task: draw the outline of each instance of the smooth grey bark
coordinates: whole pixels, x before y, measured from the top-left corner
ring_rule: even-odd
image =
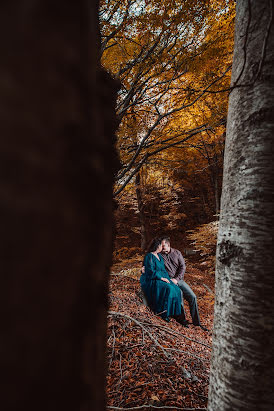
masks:
[[[213,411],[234,410],[260,410],[269,411],[274,409],[274,363],[273,359],[274,347],[274,249],[273,244],[274,222],[274,164],[273,160],[274,148],[274,52],[273,1],[264,0],[256,1],[239,0],[237,3],[234,58],[232,73],[232,90],[229,101],[228,123],[224,165],[224,173],[220,223],[217,252],[216,281],[216,295],[212,359],[208,409]]]
[[[0,349],[1,391],[1,410],[101,411],[105,409],[105,342],[108,301],[108,273],[111,260],[112,242],[112,192],[113,176],[119,167],[114,148],[116,84],[99,67],[98,1],[42,0],[20,1],[11,0],[0,4],[0,48],[1,52],[0,71],[0,225],[1,229],[0,246],[1,276],[0,299],[1,324]]]

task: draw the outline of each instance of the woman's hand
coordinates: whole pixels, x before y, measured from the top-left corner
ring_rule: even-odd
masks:
[[[161,280],[165,282],[170,283],[170,281],[166,278],[162,277]]]

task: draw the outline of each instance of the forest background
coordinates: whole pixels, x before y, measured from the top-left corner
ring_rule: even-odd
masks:
[[[196,329],[187,330],[187,340],[182,340],[182,330],[172,323],[173,337],[167,335],[160,320],[144,309],[137,297],[141,262],[149,242],[153,237],[164,234],[171,236],[172,246],[181,250],[187,261],[187,281],[197,294],[200,311],[204,324],[211,329],[213,321],[215,255],[222,184],[223,157],[226,132],[226,121],[232,61],[235,8],[234,1],[128,0],[102,0],[100,18],[102,40],[101,47],[101,60],[104,67],[118,82],[119,88],[116,110],[119,123],[117,134],[117,147],[121,162],[114,187],[116,232],[110,292],[110,302],[111,318],[108,324],[108,354],[109,368],[107,382],[107,389],[109,409],[125,406],[140,406],[146,403],[156,406],[170,405],[194,407],[204,407],[207,402],[211,333],[199,335]],[[179,357],[173,360],[173,366],[159,368],[159,360],[155,343],[160,338],[161,350],[169,349]],[[142,324],[144,314],[150,334],[156,340],[145,343],[134,326]],[[179,384],[170,392],[170,379]],[[132,352],[133,341],[137,343]],[[155,370],[152,375],[149,365]],[[193,377],[196,382],[192,387]]]
[[[189,1],[105,0],[101,3],[100,16],[102,43],[102,64],[120,84],[117,105],[117,113],[119,124],[117,135],[117,146],[120,156],[121,166],[116,178],[114,193],[116,204],[116,236],[114,262],[142,254],[151,238],[162,233],[170,235],[173,245],[183,251],[194,247],[189,244],[195,242],[195,248],[214,255],[217,222],[220,205],[224,145],[229,86],[232,60],[235,1]],[[209,249],[205,246],[210,243]]]
[[[274,42],[273,1],[237,0],[233,62],[227,121],[226,112],[232,53],[232,27],[234,23],[234,3],[213,1],[102,1],[100,13],[102,39],[99,35],[98,2],[22,1],[1,4],[1,101],[1,227],[2,231],[1,260],[2,266],[1,309],[3,313],[1,340],[1,367],[3,378],[1,401],[3,409],[54,410],[94,409],[135,410],[139,409],[214,410],[233,409],[253,411],[274,409],[273,385],[274,375],[273,234],[274,230],[273,189],[274,174],[273,161]],[[209,225],[216,226],[221,188],[222,194],[215,276],[203,262],[187,257],[186,280],[196,294],[202,323],[209,331],[191,324],[186,328],[172,318],[168,324],[145,305],[140,297],[140,269],[146,240],[164,231],[171,235],[173,245],[185,253],[187,241],[197,241],[197,230],[209,231]],[[113,188],[115,174],[116,233],[115,264],[111,267],[113,243]],[[225,149],[223,188],[221,184],[223,142],[225,138]],[[100,45],[102,62],[115,80],[99,65]],[[116,140],[121,160],[120,168],[114,144]],[[188,240],[189,229],[195,238]],[[212,334],[214,302],[214,329]]]

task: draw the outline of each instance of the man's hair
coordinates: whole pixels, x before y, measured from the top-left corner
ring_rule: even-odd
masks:
[[[159,238],[154,238],[150,243],[148,247],[148,252],[155,252],[161,243],[162,240]]]
[[[170,244],[170,237],[168,236],[161,236],[160,239],[161,241],[165,241]]]

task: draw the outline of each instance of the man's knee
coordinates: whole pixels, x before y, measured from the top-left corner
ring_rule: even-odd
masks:
[[[190,297],[192,297],[192,301],[196,303],[197,302],[197,298],[195,293],[192,293],[194,294]]]
[[[184,282],[182,281],[183,282],[179,282],[178,284],[183,294],[183,298],[187,300],[189,302],[193,302],[197,301],[197,298],[195,294],[191,288]]]

